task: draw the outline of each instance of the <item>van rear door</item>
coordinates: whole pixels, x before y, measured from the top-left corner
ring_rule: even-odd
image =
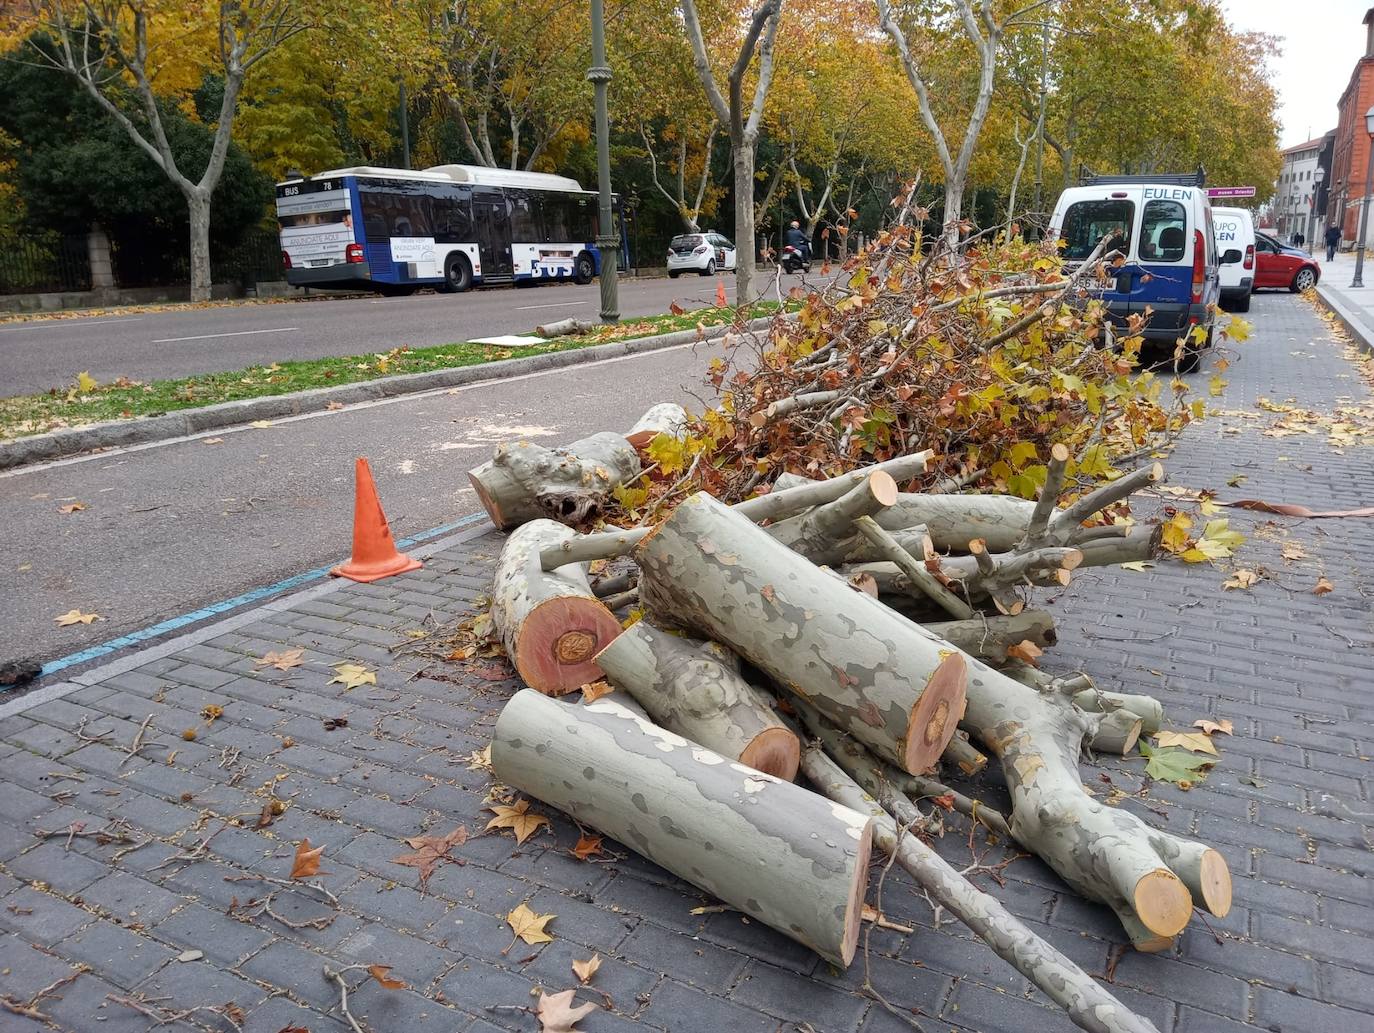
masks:
[[[1131,295],[1132,310],[1141,314],[1149,313],[1148,326],[1154,336],[1186,333],[1191,302],[1193,257],[1198,238],[1193,213],[1197,211],[1196,198],[1191,189],[1171,187],[1145,187],[1143,193],[1143,206]],[[1209,224],[1207,236],[1211,236]]]
[[[1120,251],[1127,259],[1127,264],[1118,268],[1116,284],[1101,294],[1115,332],[1124,331],[1131,313],[1132,295],[1135,287],[1130,270],[1138,207],[1128,191],[1113,191],[1098,197],[1089,197],[1069,203],[1061,220],[1060,237],[1067,243],[1062,253],[1065,262],[1072,265],[1086,261],[1105,236],[1112,237],[1102,252]]]

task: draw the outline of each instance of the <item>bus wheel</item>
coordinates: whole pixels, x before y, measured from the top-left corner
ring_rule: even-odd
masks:
[[[574,282],[583,285],[590,283],[595,275],[595,264],[590,254],[583,252],[576,258],[574,269]]]
[[[444,281],[441,289],[445,292],[452,293],[467,291],[472,283],[472,271],[467,257],[460,253],[450,254],[445,264]]]

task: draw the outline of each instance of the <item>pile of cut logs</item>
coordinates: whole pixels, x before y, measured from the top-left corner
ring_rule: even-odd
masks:
[[[929,894],[1061,1006],[1084,1030],[1153,1031],[1070,960],[952,869],[921,837],[929,821],[912,799],[937,797],[1046,861],[1076,891],[1113,909],[1137,949],[1159,952],[1183,932],[1195,906],[1225,916],[1232,900],[1228,867],[1218,851],[1147,825],[1085,792],[1078,766],[1082,748],[1123,755],[1163,720],[1157,700],[1098,690],[1083,674],[1057,679],[1025,662],[1056,641],[1051,615],[1026,603],[1035,585],[1064,586],[1077,568],[1149,559],[1157,553],[1159,528],[1115,523],[1101,512],[1164,476],[1154,463],[1058,507],[1070,454],[1055,445],[1038,502],[999,495],[901,491],[925,472],[930,453],[909,454],[821,482],[786,474],[764,492],[730,507],[703,492],[686,498],[653,526],[577,534],[644,467],[640,452],[656,435],[681,433],[683,410],[660,404],[625,434],[600,433],[555,450],[523,441],[505,446],[469,477],[493,521],[508,532],[492,593],[492,620],[527,689],[512,698],[495,727],[491,756],[497,778],[622,842],[684,879],[844,967],[855,956],[872,846],[894,858]],[[938,766],[974,774],[988,762],[983,750],[999,759],[1012,805],[1008,816],[945,787]],[[604,677],[615,691],[586,704],[557,698]]]

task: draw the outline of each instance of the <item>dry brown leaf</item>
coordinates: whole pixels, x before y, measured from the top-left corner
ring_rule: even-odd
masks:
[[[491,744],[481,750],[473,751],[465,757],[468,761],[467,770],[484,771],[492,774],[491,759]]]
[[[581,702],[590,703],[614,691],[614,687],[604,679],[581,686]]]
[[[1208,736],[1200,732],[1194,733],[1171,731],[1160,731],[1153,737],[1160,748],[1181,747],[1186,750],[1214,755],[1218,755],[1218,751]]]
[[[1234,589],[1249,590],[1260,578],[1258,574],[1251,570],[1242,568],[1235,571],[1230,578],[1223,582],[1223,590],[1229,590]]]
[[[208,704],[201,709],[201,716],[209,722],[213,722],[222,716],[224,712],[223,707],[213,704]]]
[[[65,505],[59,507],[59,512],[65,514],[69,514],[87,509],[87,504],[79,502],[76,502]]]
[[[557,916],[553,914],[536,914],[523,902],[507,914],[506,920],[517,938],[531,945],[552,942],[553,938],[546,930],[547,924]]]
[[[285,812],[287,806],[282,800],[273,799],[264,804],[255,827],[259,829],[269,827],[279,815]]]
[[[390,976],[391,969],[390,965],[373,964],[368,967],[368,972],[381,987],[390,990],[408,989],[408,984]]]
[[[1038,658],[1044,653],[1032,640],[1026,639],[1007,648],[1007,655],[1025,662],[1034,666],[1038,666]]]
[[[1312,594],[1320,596],[1327,594],[1333,591],[1335,586],[1331,581],[1324,576],[1320,576],[1316,584],[1312,590]]]
[[[593,856],[605,853],[602,844],[603,840],[601,836],[590,835],[583,833],[575,846],[570,852],[580,860],[587,861]]]
[[[1308,554],[1305,549],[1299,542],[1289,541],[1284,543],[1281,549],[1281,557],[1286,561],[1293,561],[1307,558]]]
[[[343,403],[336,401],[330,401],[326,406],[326,410],[333,411],[341,410],[345,407]]]
[[[1214,721],[1207,719],[1201,719],[1193,723],[1193,727],[1201,729],[1204,734],[1210,735],[1216,733],[1231,735],[1233,731],[1233,723],[1228,719],[1224,719],[1220,721]]]
[[[185,741],[191,742],[196,740],[198,735],[197,729],[193,728],[186,728],[181,734],[182,739]]]
[[[70,626],[78,623],[88,625],[97,620],[104,619],[101,615],[94,613],[85,613],[75,608],[53,619],[58,626]]]
[[[587,960],[572,960],[571,968],[581,983],[588,984],[599,969],[601,962],[599,954],[594,954],[592,958]]]
[[[465,826],[459,825],[445,836],[419,836],[410,838],[404,841],[416,851],[392,859],[392,863],[415,867],[419,870],[421,888],[424,889],[429,878],[438,864],[446,860],[461,863],[448,856],[449,849],[465,842],[468,834]]]
[[[280,651],[271,651],[254,661],[256,666],[270,666],[279,670],[285,670],[302,665],[303,661],[304,647]]]
[[[571,989],[555,994],[545,994],[541,990],[536,1009],[536,1014],[541,1024],[540,1033],[580,1033],[575,1028],[577,1022],[597,1009],[597,1005],[589,1002],[573,1007],[573,1001],[576,991]]]
[[[487,806],[496,816],[487,823],[486,829],[511,828],[518,843],[522,843],[542,825],[552,828],[547,816],[528,811],[529,801],[521,798],[513,805],[492,804]]]
[[[312,849],[308,837],[298,845],[290,875],[291,879],[298,879],[309,878],[320,874],[319,868],[324,846]]]

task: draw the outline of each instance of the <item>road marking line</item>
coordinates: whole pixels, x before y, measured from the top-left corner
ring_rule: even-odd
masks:
[[[83,321],[71,320],[46,320],[30,325],[18,326],[0,329],[0,333],[6,333],[60,327],[71,329],[77,329],[82,327],[116,323],[129,323],[137,321],[141,321],[142,317],[125,318]]]
[[[554,308],[560,308],[568,306],[589,304],[587,301],[571,301],[567,302],[514,307],[518,311],[535,309]]]
[[[168,339],[155,339],[150,343],[174,343],[234,336],[252,335],[259,334],[296,331],[300,328],[293,327],[275,328],[192,336]]]

